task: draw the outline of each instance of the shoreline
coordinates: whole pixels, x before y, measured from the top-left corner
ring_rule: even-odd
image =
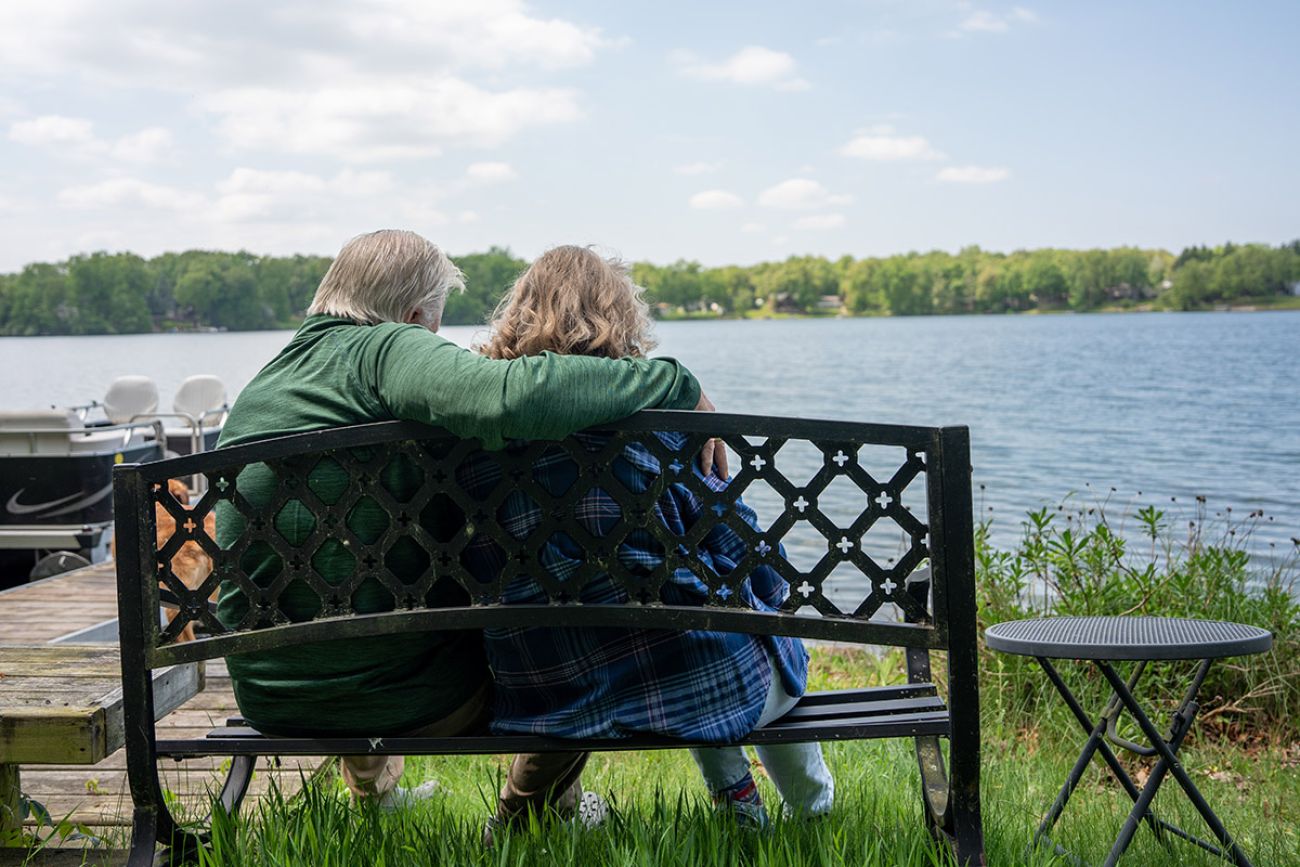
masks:
[[[968,317],[1040,316],[1149,313],[1176,314],[1290,312],[1300,311],[1300,296],[1282,296],[1274,298],[1248,299],[1248,303],[1207,307],[1184,310],[1160,307],[1149,303],[1134,305],[1109,305],[1086,310],[1074,310],[1066,308],[953,313],[894,314],[879,312],[854,313],[841,311],[809,312],[781,312],[755,311],[740,315],[720,314],[709,312],[665,313],[652,311],[655,320],[663,322],[773,320],[906,319]]]
[[[1130,306],[1110,305],[1087,310],[1055,309],[1031,309],[1022,311],[898,314],[876,312],[852,313],[842,311],[808,312],[785,312],[753,311],[741,316],[708,312],[666,313],[652,309],[652,317],[655,322],[696,322],[875,319],[911,319],[973,317],[986,318],[1012,316],[1068,316],[1135,314],[1186,314],[1300,312],[1300,296],[1283,296],[1273,299],[1251,299],[1249,303],[1182,310],[1158,307],[1150,303]],[[268,324],[265,328],[239,329],[200,327],[189,329],[165,328],[146,331],[24,334],[20,335],[0,335],[0,339],[21,338],[129,336],[150,335],[200,335],[254,333],[276,331],[295,331],[301,324],[301,320]],[[449,327],[486,327],[486,322],[443,321],[443,325]]]

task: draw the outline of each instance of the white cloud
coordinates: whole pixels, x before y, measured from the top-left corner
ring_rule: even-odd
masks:
[[[388,171],[361,171],[350,169],[344,169],[329,182],[329,189],[340,195],[362,198],[378,196],[392,191],[395,187],[394,177]]]
[[[899,161],[940,160],[945,158],[944,154],[936,149],[923,136],[902,136],[892,134],[892,128],[885,126],[857,135],[839,149],[839,153],[846,156],[875,161]]]
[[[1010,27],[1005,19],[985,10],[976,10],[966,17],[960,24],[961,29],[968,31],[987,32],[1004,32]]]
[[[419,195],[410,200],[404,199],[400,201],[397,209],[402,217],[402,221],[418,231],[423,227],[440,227],[448,224],[451,220],[445,213],[420,197]]]
[[[691,176],[711,173],[721,168],[722,162],[714,162],[698,161],[679,165],[674,167],[674,172],[678,174]]]
[[[112,5],[92,0],[6,0],[0,4],[0,78],[71,79],[98,90],[115,87],[170,92],[216,120],[217,133],[235,147],[301,154],[321,154],[351,161],[434,155],[448,145],[494,145],[536,125],[569,122],[581,116],[578,93],[531,80],[525,85],[474,82],[473,71],[546,70],[587,65],[609,41],[595,28],[535,13],[523,0],[477,0],[473,4],[414,0],[286,0],[280,3],[178,4],[154,0],[126,0]],[[140,141],[123,145],[123,154],[138,154]]]
[[[92,120],[56,115],[45,115],[11,124],[9,134],[11,140],[21,144],[39,147],[83,157],[110,157],[118,160],[141,163],[154,161],[172,146],[172,136],[169,130],[161,127],[149,127],[110,142],[95,136]]]
[[[58,115],[45,115],[28,120],[14,122],[9,128],[9,139],[21,144],[37,146],[52,145],[86,145],[95,141],[92,122],[86,119],[69,117]]]
[[[831,194],[823,185],[814,180],[803,178],[792,178],[777,184],[763,191],[758,198],[759,204],[765,207],[788,210],[809,210],[845,204],[852,200],[850,196]]]
[[[786,91],[806,90],[810,86],[807,81],[797,76],[797,63],[790,54],[760,46],[747,46],[719,63],[708,63],[699,61],[691,55],[680,54],[675,57],[682,73],[686,76],[702,80],[723,81],[743,85],[763,85]]]
[[[295,194],[324,190],[326,183],[324,179],[316,175],[295,171],[268,171],[243,167],[235,169],[227,179],[218,183],[216,188],[223,194],[238,194],[245,193],[279,195],[288,193]]]
[[[1001,15],[985,10],[980,9],[972,10],[961,22],[959,26],[961,31],[980,33],[1000,33],[1008,31],[1013,23],[1036,23],[1039,19],[1036,13],[1025,7],[1014,7],[1008,14]]]
[[[744,202],[740,196],[724,190],[714,189],[697,193],[690,197],[689,202],[690,207],[701,210],[724,210],[742,207]]]
[[[470,210],[464,210],[457,215],[457,221],[463,224],[471,224],[479,221],[479,215],[476,211]]]
[[[173,138],[170,131],[161,127],[149,127],[136,133],[124,136],[116,141],[111,149],[112,156],[123,161],[142,163],[154,162],[170,150],[173,144]]]
[[[286,0],[272,4],[238,0],[225,4],[177,4],[163,0],[124,0],[111,4],[96,0],[7,0],[0,4],[0,67],[38,76],[72,70],[100,82],[137,84],[184,92],[274,80],[290,88],[310,83],[321,84],[359,71],[435,75],[456,69],[524,67],[565,68],[588,64],[609,42],[599,29],[533,13],[524,0],[477,0],[473,3],[431,2],[427,0]],[[158,69],[166,68],[167,78],[159,80]]]
[[[268,88],[253,88],[222,92],[200,100],[200,107],[221,117],[219,129],[235,147],[303,154],[322,154],[357,161],[435,156],[443,145],[497,145],[528,127],[571,121],[582,115],[573,90],[520,88],[492,93],[455,77],[400,84],[375,78],[355,84],[300,92]]]
[[[503,162],[490,162],[486,161],[472,163],[467,167],[466,174],[470,180],[482,183],[493,183],[511,180],[517,177],[517,173],[509,163]]]
[[[799,230],[825,231],[842,227],[845,223],[845,218],[843,214],[835,213],[828,214],[810,215],[798,218],[793,224],[793,228]]]
[[[365,40],[417,50],[437,50],[465,65],[503,66],[514,62],[549,68],[581,66],[592,61],[597,50],[608,43],[597,28],[586,28],[558,18],[544,19],[532,16],[523,0],[477,0],[473,3],[431,3],[426,0],[348,0],[336,4],[340,25]],[[315,5],[306,2],[309,11]]]
[[[156,184],[129,177],[111,179],[90,185],[68,188],[59,192],[58,199],[61,204],[74,209],[88,209],[130,207],[142,207],[160,210],[186,211],[203,208],[206,199],[200,194],[169,186]]]
[[[391,191],[394,186],[393,178],[386,172],[360,172],[347,169],[330,178],[297,171],[271,171],[240,167],[216,185],[218,196],[213,211],[214,218],[221,222],[237,222],[286,220],[328,209],[340,199],[363,199],[378,196]]]
[[[970,184],[985,184],[998,182],[1008,179],[1011,174],[1010,170],[1004,167],[958,166],[951,166],[940,170],[936,176],[936,180],[943,182]]]
[[[742,225],[740,231],[746,233],[760,233],[765,231],[766,227],[764,224],[753,222],[747,222]]]

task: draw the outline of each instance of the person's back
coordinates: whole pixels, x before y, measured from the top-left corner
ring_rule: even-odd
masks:
[[[779,677],[788,693],[801,694],[806,677],[807,655],[799,641],[722,632],[531,626],[486,629],[483,637],[497,687],[492,730],[580,738],[616,738],[639,732],[667,735],[697,742],[731,743],[752,731],[764,707],[772,677]],[[622,507],[618,499],[596,485],[579,497],[569,510],[580,527],[595,538],[607,538],[622,520]],[[555,533],[538,552],[538,561],[553,582],[574,582],[590,559],[580,544],[567,533]],[[704,504],[686,485],[668,484],[656,502],[655,516],[671,534],[684,535],[698,522]],[[633,495],[650,489],[663,472],[658,459],[640,444],[629,444],[609,467],[617,482]],[[701,564],[721,575],[730,574],[745,555],[745,543],[733,529],[718,524],[693,551]],[[627,574],[646,578],[663,564],[663,546],[649,531],[632,530],[613,553]],[[551,495],[560,496],[577,482],[578,466],[564,448],[556,446],[533,464],[533,480]],[[497,512],[505,531],[517,539],[528,537],[543,523],[545,509],[520,490],[508,493]],[[788,585],[769,567],[759,566],[735,590],[752,610],[774,610],[788,595]],[[503,477],[499,463],[481,455],[462,464],[457,480],[469,496],[485,499]],[[709,589],[688,569],[677,569],[660,588],[658,600],[668,605],[704,605]],[[490,539],[478,538],[466,547],[465,562],[476,576],[499,575],[508,562],[506,552]],[[574,599],[583,604],[618,604],[630,601],[625,587],[604,573],[584,583]],[[507,604],[545,604],[549,593],[533,575],[523,574],[507,585],[500,600]],[[680,433],[661,432],[656,435],[668,450],[681,451],[687,438]],[[757,530],[754,512],[737,498],[734,516]],[[577,439],[590,449],[600,449],[607,437],[580,433]],[[725,488],[725,481],[711,475],[702,481],[717,491]]]
[[[261,731],[272,734],[394,735],[423,726],[464,703],[488,681],[479,635],[469,630],[412,634],[319,642],[230,657],[228,664],[241,712]],[[309,316],[288,346],[247,385],[231,410],[218,446],[230,447],[275,436],[394,418],[380,398],[380,388],[366,375],[366,361],[386,351],[400,332],[417,326],[390,324],[367,326],[333,316]],[[300,548],[316,530],[316,518],[295,498],[275,515],[275,530],[327,584],[337,585],[350,580],[357,565],[341,540],[330,537],[311,550]],[[312,494],[327,504],[339,501],[350,479],[338,464],[326,461],[299,468]],[[293,621],[311,620],[325,603],[303,580],[291,580],[278,596],[278,611]],[[245,553],[239,567],[260,588],[268,588],[290,568],[275,551],[256,545]],[[348,514],[348,529],[363,542],[372,543],[387,529],[388,517],[375,501],[365,498]],[[265,464],[247,468],[236,481],[239,492],[254,508],[261,509],[276,492],[276,477]],[[352,606],[359,614],[392,610],[396,601],[376,578],[367,578],[352,595]],[[218,617],[227,626],[239,625],[249,614],[250,602],[240,585],[226,581],[219,596]],[[218,544],[227,548],[244,530],[244,516],[226,500],[218,505]],[[397,549],[383,564],[403,584],[417,581],[425,564],[405,549]],[[435,585],[424,601],[431,608],[466,604],[468,599],[460,585],[446,579]],[[378,481],[395,494],[420,483],[419,473],[393,465]],[[434,523],[425,527],[435,536],[448,530]]]

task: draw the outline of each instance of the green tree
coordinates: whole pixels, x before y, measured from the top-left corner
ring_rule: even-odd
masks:
[[[191,259],[177,281],[175,295],[178,306],[189,312],[195,322],[235,330],[256,330],[275,327],[274,311],[259,301],[254,270],[255,258],[243,252],[236,254],[208,253]]]
[[[137,333],[151,330],[152,322],[147,302],[151,279],[145,260],[133,254],[110,254],[101,252],[85,256],[74,256],[67,265],[71,304],[76,310],[74,333]]]
[[[527,266],[527,262],[512,255],[508,249],[494,246],[486,252],[455,257],[454,261],[461,269],[465,276],[465,292],[452,294],[448,299],[444,312],[444,321],[448,324],[482,324],[486,321],[502,297]]]

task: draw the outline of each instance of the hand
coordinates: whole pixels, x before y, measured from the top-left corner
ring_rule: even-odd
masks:
[[[702,474],[708,476],[712,470],[719,479],[726,479],[728,475],[727,452],[725,445],[720,438],[713,437],[706,441],[699,454],[699,463]],[[716,411],[716,407],[708,397],[701,391],[699,400],[694,411],[712,412]]]

